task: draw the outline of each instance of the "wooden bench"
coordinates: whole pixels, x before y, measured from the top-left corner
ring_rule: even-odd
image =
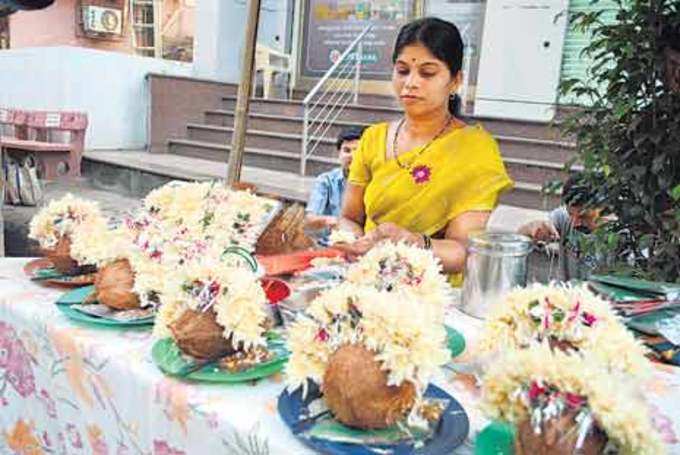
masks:
[[[13,109],[0,109],[0,151],[12,154],[17,152],[28,153],[34,153],[38,161],[41,178],[48,180],[53,180],[65,176],[69,178],[80,177],[85,134],[88,123],[88,118],[85,112],[32,111]]]

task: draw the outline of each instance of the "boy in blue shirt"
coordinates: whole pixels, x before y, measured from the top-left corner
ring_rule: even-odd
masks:
[[[358,145],[365,127],[352,127],[344,130],[339,134],[336,144],[338,151],[341,166],[328,172],[322,174],[317,177],[306,208],[305,227],[311,231],[317,231],[317,239],[322,246],[327,246],[330,229],[336,226],[340,215],[347,176],[352,159],[352,155]]]

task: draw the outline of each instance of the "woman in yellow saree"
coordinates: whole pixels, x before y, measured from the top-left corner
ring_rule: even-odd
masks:
[[[501,193],[513,186],[503,164],[496,142],[481,126],[469,126],[456,117],[460,101],[455,94],[462,80],[463,43],[457,28],[451,23],[436,18],[424,18],[405,25],[398,35],[393,55],[394,67],[392,79],[393,87],[404,109],[404,117],[397,122],[376,124],[365,131],[353,157],[344,199],[340,229],[352,231],[360,239],[342,247],[352,254],[363,254],[381,240],[405,241],[432,250],[442,262],[445,272],[451,274],[451,284],[460,285],[466,256],[465,245],[470,232],[484,229]]]

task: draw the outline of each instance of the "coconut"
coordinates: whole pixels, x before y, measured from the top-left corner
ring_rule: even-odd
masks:
[[[570,455],[576,453],[583,455],[597,455],[602,453],[608,441],[606,434],[596,425],[592,427],[579,448],[576,447],[579,435],[577,424],[574,420],[578,411],[573,409],[564,412],[558,417],[547,420],[543,423],[540,434],[535,433],[528,419],[518,425],[515,446],[515,455]]]
[[[125,310],[140,308],[140,302],[137,294],[133,292],[134,280],[134,274],[128,260],[122,259],[106,265],[98,272],[95,278],[95,290],[98,302],[105,305],[118,310]]]
[[[216,359],[234,353],[235,351],[230,340],[224,337],[224,328],[217,323],[215,312],[211,309],[206,312],[190,310],[185,310],[180,317],[171,323],[169,327],[180,350],[184,353],[199,359]]]
[[[381,368],[381,364],[375,360],[375,353],[360,345],[346,345],[341,347],[331,355],[323,380],[322,388],[324,400],[337,420],[348,426],[363,429],[379,429],[388,427],[405,418],[415,403],[416,392],[413,383],[406,381],[399,386],[387,386],[388,373]]]
[[[60,237],[57,243],[53,249],[45,249],[45,256],[49,259],[57,270],[62,273],[67,274],[76,272],[78,268],[78,263],[70,256],[71,248],[71,241],[69,236],[65,235]]]

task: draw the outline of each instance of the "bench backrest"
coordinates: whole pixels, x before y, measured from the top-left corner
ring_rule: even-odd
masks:
[[[36,133],[35,135],[38,140],[46,140],[51,132],[71,132],[71,140],[66,142],[81,142],[88,125],[88,118],[87,114],[83,112],[53,111],[33,111],[17,109],[0,109],[0,125],[8,125],[14,127],[14,136],[21,139],[25,139],[32,135],[28,134],[28,129],[33,129]]]
[[[73,112],[34,111],[33,111],[27,113],[27,125],[32,128],[40,129],[78,131],[85,130],[88,124],[87,114],[83,113]]]

